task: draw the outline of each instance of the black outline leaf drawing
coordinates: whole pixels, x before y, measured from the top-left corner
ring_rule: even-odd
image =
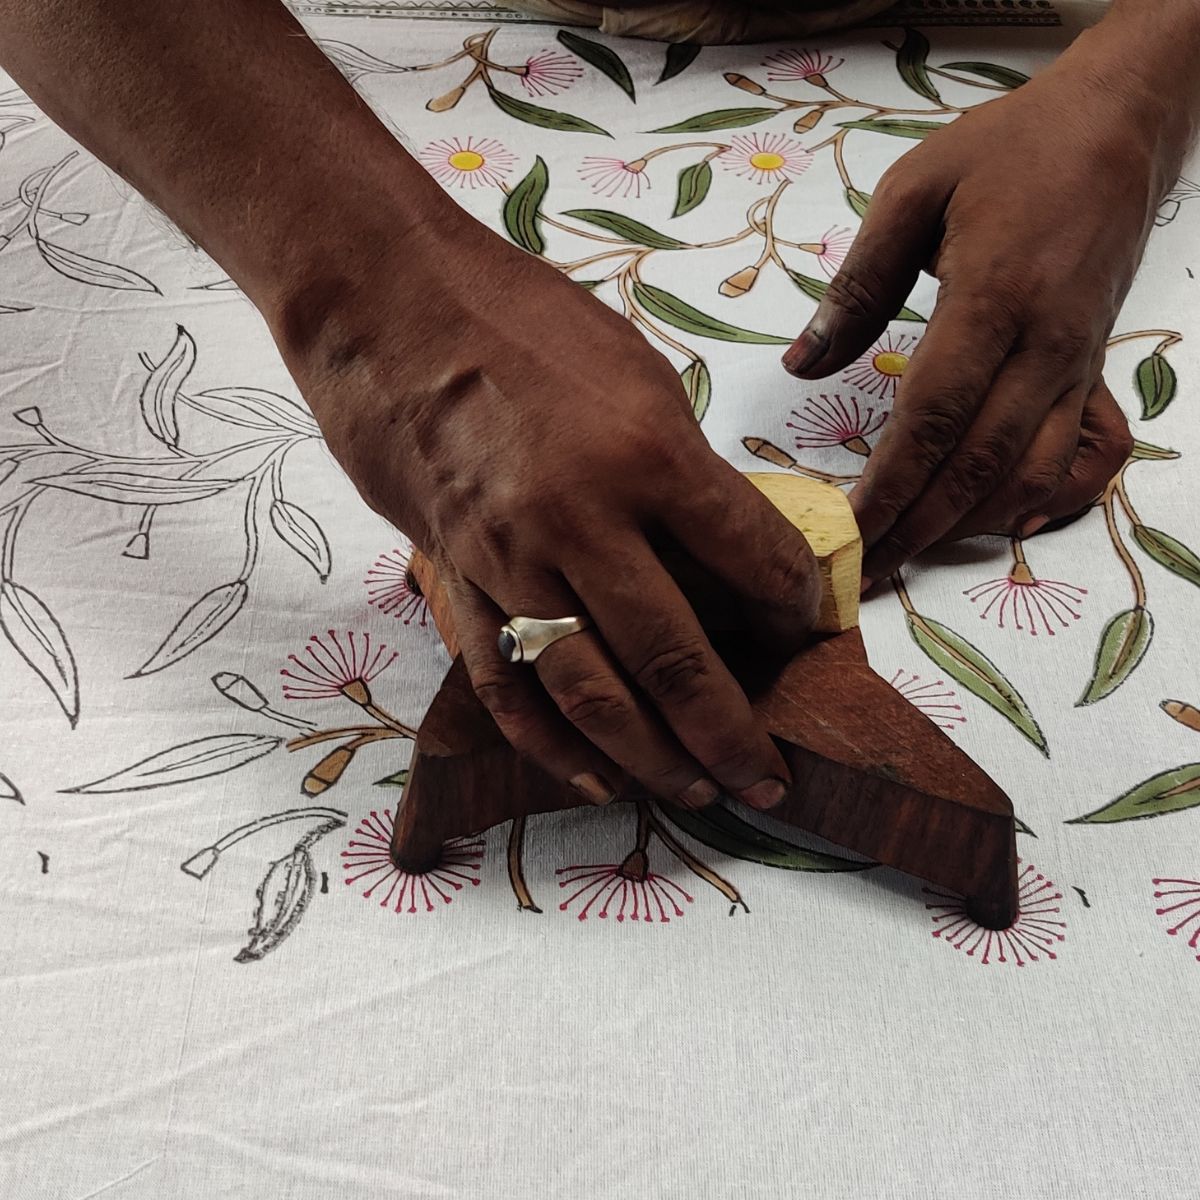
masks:
[[[403,73],[412,69],[374,56],[354,45],[336,40],[318,40],[317,44],[325,55],[350,83],[354,83],[364,75],[377,74]]]
[[[1153,617],[1145,607],[1136,606],[1113,615],[1106,626],[1097,649],[1092,676],[1077,706],[1086,706],[1104,699],[1124,683],[1144,657],[1153,636]]]
[[[215,419],[248,428],[265,430],[280,429],[311,437],[320,437],[320,427],[310,413],[294,402],[279,394],[263,389],[247,387],[231,387],[206,390],[195,394],[181,395],[180,400],[195,409]]]
[[[545,241],[540,229],[541,206],[549,186],[548,168],[541,157],[537,156],[531,169],[511,191],[505,199],[502,211],[504,226],[515,244],[535,255],[541,255],[545,248]]]
[[[19,790],[9,777],[0,771],[0,798],[13,800],[19,804],[24,805],[25,801]]]
[[[272,862],[257,890],[254,924],[248,932],[250,941],[236,955],[234,961],[241,963],[258,961],[280,945],[293,931],[305,913],[315,891],[316,875],[310,854],[304,845],[300,844],[289,854]]]
[[[141,412],[147,427],[156,438],[173,449],[178,447],[179,433],[175,410],[180,391],[195,363],[196,347],[193,339],[183,326],[177,324],[175,341],[163,360],[154,366],[144,383],[140,397]]]
[[[220,632],[239,612],[249,594],[246,580],[238,578],[212,589],[193,604],[179,619],[162,643],[149,658],[130,678],[135,678],[151,674],[170,666],[187,656]]]
[[[317,521],[301,507],[291,502],[277,499],[271,503],[269,514],[273,529],[281,540],[312,566],[322,583],[326,582],[331,569],[331,551],[327,538]]]
[[[100,470],[92,472],[71,472],[35,479],[37,485],[71,492],[84,496],[114,503],[142,505],[165,505],[186,503],[211,497],[241,481],[225,479],[165,478],[143,471]]]
[[[235,770],[270,753],[283,743],[284,738],[252,733],[233,733],[204,737],[180,744],[154,754],[108,776],[81,785],[61,790],[65,794],[97,794],[147,790],[201,779]]]
[[[1200,763],[1191,763],[1169,769],[1153,776],[1132,788],[1113,801],[1090,813],[1067,822],[1067,824],[1108,824],[1148,818],[1186,810],[1200,805]]]
[[[630,100],[636,102],[635,87],[627,67],[618,54],[609,47],[582,37],[568,30],[560,29],[556,36],[560,44],[601,72],[625,92]]]
[[[148,292],[161,294],[159,289],[149,280],[129,268],[95,259],[64,247],[38,236],[35,240],[39,252],[48,265],[62,275],[88,285],[112,289]]]
[[[0,585],[0,627],[15,650],[45,682],[74,728],[79,716],[79,697],[78,674],[72,651],[57,620],[41,599],[34,592],[6,578]]]

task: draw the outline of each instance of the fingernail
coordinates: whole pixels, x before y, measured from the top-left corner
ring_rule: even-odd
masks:
[[[1021,528],[1019,533],[1022,538],[1031,537],[1044,527],[1048,522],[1050,517],[1043,515],[1039,515],[1028,520]]]
[[[593,772],[585,772],[577,775],[570,780],[571,786],[592,804],[599,806],[605,806],[614,800],[616,793],[603,779]]]
[[[678,794],[678,799],[684,806],[695,809],[706,807],[716,800],[719,794],[719,789],[711,780],[702,777],[696,780]]]
[[[828,339],[816,333],[811,329],[805,329],[782,357],[782,362],[788,373],[801,374],[815,364],[828,348]]]
[[[786,793],[787,788],[783,781],[775,778],[767,778],[744,790],[740,794],[742,799],[748,804],[757,809],[769,809],[774,807],[782,801]]]

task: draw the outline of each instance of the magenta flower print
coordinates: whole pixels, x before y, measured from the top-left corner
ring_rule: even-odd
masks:
[[[933,898],[925,906],[933,915],[933,936],[987,965],[994,963],[1014,964],[1019,967],[1045,959],[1056,960],[1055,946],[1065,940],[1066,923],[1061,919],[1061,893],[1055,884],[1027,864],[1019,877],[1019,909],[1017,919],[1009,929],[997,931],[980,926],[968,915],[961,898],[931,889],[923,889],[926,895]]]
[[[478,874],[485,846],[481,839],[458,838],[445,843],[439,863],[427,873],[415,874],[400,870],[391,859],[390,844],[393,828],[393,818],[390,809],[382,812],[373,811],[360,821],[342,855],[346,886],[366,884],[361,895],[398,914],[430,913],[448,904],[467,887],[479,885]]]
[[[768,79],[772,81],[807,81],[819,86],[825,86],[827,74],[843,64],[846,60],[813,50],[789,48],[769,55],[762,62],[768,69]]]
[[[889,682],[909,702],[943,730],[950,731],[965,723],[967,718],[963,714],[957,693],[942,680],[926,681],[919,675],[897,670]]]
[[[898,385],[908,366],[911,355],[919,340],[913,335],[898,335],[888,332],[846,370],[844,376],[847,383],[860,391],[879,398],[894,399]]]
[[[827,230],[816,244],[820,248],[817,254],[819,264],[827,276],[832,278],[841,267],[854,240],[855,234],[849,228],[834,226]]]
[[[423,628],[428,622],[428,602],[421,592],[410,570],[412,549],[396,548],[380,555],[368,571],[364,581],[368,595],[368,603],[383,613],[403,621],[407,625],[415,621]]]
[[[530,96],[544,96],[557,94],[566,90],[583,75],[583,67],[574,57],[551,49],[544,49],[527,59],[524,66],[518,72],[522,86]]]
[[[792,413],[786,427],[795,431],[794,444],[800,449],[839,446],[865,457],[871,454],[871,446],[865,439],[880,429],[889,415],[869,407],[864,410],[855,396],[830,395],[822,394],[817,398],[810,398]]]
[[[481,187],[499,187],[515,165],[515,157],[500,143],[494,139],[475,140],[469,136],[464,143],[460,138],[436,140],[427,144],[420,153],[420,161],[429,173],[443,186],[475,189]]]
[[[592,915],[604,920],[613,915],[617,922],[667,923],[684,915],[682,904],[691,904],[694,898],[670,878],[650,871],[647,856],[643,850],[635,849],[621,863],[568,866],[557,870],[559,888],[571,891],[559,904],[560,911],[569,911],[573,905],[578,905],[577,919],[584,922]]]
[[[1036,637],[1042,632],[1053,638],[1059,628],[1066,628],[1081,617],[1080,606],[1088,590],[1062,581],[1037,579],[1024,560],[1019,559],[1007,576],[987,581],[964,591],[964,595],[974,604],[980,606],[979,617],[984,620],[994,620],[1000,629],[1010,628]]]
[[[755,134],[750,135],[734,135],[729,146],[718,155],[717,161],[725,168],[740,176],[747,177],[760,184],[796,179],[808,169],[814,156],[785,134]]]
[[[388,668],[399,656],[385,644],[374,642],[369,634],[328,630],[325,638],[312,634],[300,655],[289,655],[290,668],[282,668],[284,697],[291,700],[321,699],[365,692],[366,685]]]
[[[585,158],[578,172],[580,178],[590,186],[594,193],[608,197],[639,198],[643,187],[650,188],[650,179],[645,172],[646,160],[642,159],[627,161],[612,157],[589,156]]]
[[[1196,952],[1196,959],[1200,962],[1200,881],[1196,880],[1165,878],[1156,878],[1151,881],[1155,887],[1154,899],[1166,902],[1155,908],[1156,915],[1167,918],[1167,933],[1172,936],[1185,936],[1188,947]]]

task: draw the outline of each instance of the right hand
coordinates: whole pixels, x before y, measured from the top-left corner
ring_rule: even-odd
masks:
[[[690,410],[679,376],[630,323],[548,265],[518,250],[456,210],[439,213],[381,256],[354,286],[300,288],[274,329],[281,348],[335,455],[370,506],[405,532],[433,561],[450,597],[455,625],[474,688],[512,745],[597,804],[613,799],[626,772],[655,794],[698,808],[723,790],[760,809],[778,804],[790,779],[786,765],[649,541],[666,535],[737,594],[756,629],[795,645],[812,624],[820,595],[813,556],[803,536],[746,480],[710,448]],[[551,618],[587,613],[595,626],[554,643],[532,664],[508,664],[497,651],[497,633],[510,614]]]

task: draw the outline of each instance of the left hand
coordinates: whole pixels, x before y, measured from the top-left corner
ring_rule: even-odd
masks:
[[[822,378],[843,368],[870,347],[905,300],[923,267],[941,281],[936,310],[898,388],[894,411],[852,497],[864,536],[864,584],[883,577],[937,540],[986,532],[1029,533],[1086,506],[1100,494],[1132,449],[1127,423],[1101,379],[1107,338],[1137,268],[1157,206],[1173,179],[1182,150],[1166,132],[1160,100],[1087,58],[1067,56],[1019,90],[967,113],[896,162],[875,190],[861,232],[808,327],[783,359],[789,370],[803,378]]]

